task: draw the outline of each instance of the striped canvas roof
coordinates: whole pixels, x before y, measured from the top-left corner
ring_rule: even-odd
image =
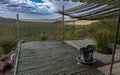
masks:
[[[88,19],[89,20],[100,19],[110,17],[117,16],[120,10],[120,0],[77,0],[83,2],[83,3],[78,6],[68,9],[64,11],[64,14],[73,18],[76,18],[84,20]],[[57,12],[63,14],[63,12],[61,11],[59,11]],[[74,1],[76,0],[72,0]]]

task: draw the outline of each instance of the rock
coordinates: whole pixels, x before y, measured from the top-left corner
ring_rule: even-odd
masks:
[[[6,55],[2,55],[0,58],[0,61],[5,61],[8,57]]]
[[[10,59],[12,54],[16,52],[12,51],[7,54],[1,55],[0,58],[0,75],[13,75],[13,71],[10,70],[14,67],[12,66],[14,66],[12,61]]]
[[[1,71],[0,74],[0,75],[4,75]]]
[[[50,35],[49,37],[48,35],[48,40],[55,40],[55,36],[54,35]]]
[[[5,62],[0,61],[0,71],[3,72],[5,68],[6,64]]]
[[[26,41],[25,40],[21,40],[21,43],[25,43]]]
[[[8,63],[1,61],[0,62],[0,72],[5,72],[11,69],[12,67],[12,65]]]

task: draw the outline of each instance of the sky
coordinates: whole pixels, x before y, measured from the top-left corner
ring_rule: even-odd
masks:
[[[60,17],[61,17],[61,15],[55,12],[58,10],[61,10],[63,5],[64,5],[66,10],[67,9],[74,7],[78,5],[80,5],[80,3],[78,2],[65,1],[59,0],[60,1],[54,0],[0,0],[0,17],[12,18],[16,18],[16,16],[17,12],[20,16],[20,19],[54,19]]]

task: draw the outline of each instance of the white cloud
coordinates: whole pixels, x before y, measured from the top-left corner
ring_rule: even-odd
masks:
[[[25,12],[36,13],[51,13],[55,11],[55,6],[48,0],[43,0],[43,3],[39,3],[33,2],[30,0],[8,0],[6,4],[2,4],[1,2],[2,6],[2,7],[6,8],[11,11]],[[3,1],[4,3],[5,0],[0,1],[2,2]]]
[[[39,19],[38,18],[44,19],[45,18],[50,18],[48,19],[53,18],[61,17],[61,15],[56,13],[54,13],[57,9],[61,10],[62,9],[62,5],[65,5],[65,9],[67,9],[78,5],[81,3],[68,2],[64,1],[64,2],[60,0],[61,1],[53,0],[41,0],[44,2],[40,3],[33,2],[30,0],[0,0],[0,16],[6,17],[10,17],[15,18],[15,14],[18,13],[19,13],[19,14],[22,19],[26,18],[30,19],[29,18],[35,19],[35,18]],[[2,11],[4,12],[1,12]]]

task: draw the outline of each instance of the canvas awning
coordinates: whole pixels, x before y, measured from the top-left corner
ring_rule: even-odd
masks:
[[[86,0],[82,1],[84,0],[80,0],[78,1],[84,2],[78,6],[68,9],[64,11],[64,15],[70,16],[70,17],[79,19],[84,20],[89,20],[100,19],[110,17],[117,16],[120,10],[120,0]],[[63,14],[63,12],[61,11],[57,11],[58,13]]]

